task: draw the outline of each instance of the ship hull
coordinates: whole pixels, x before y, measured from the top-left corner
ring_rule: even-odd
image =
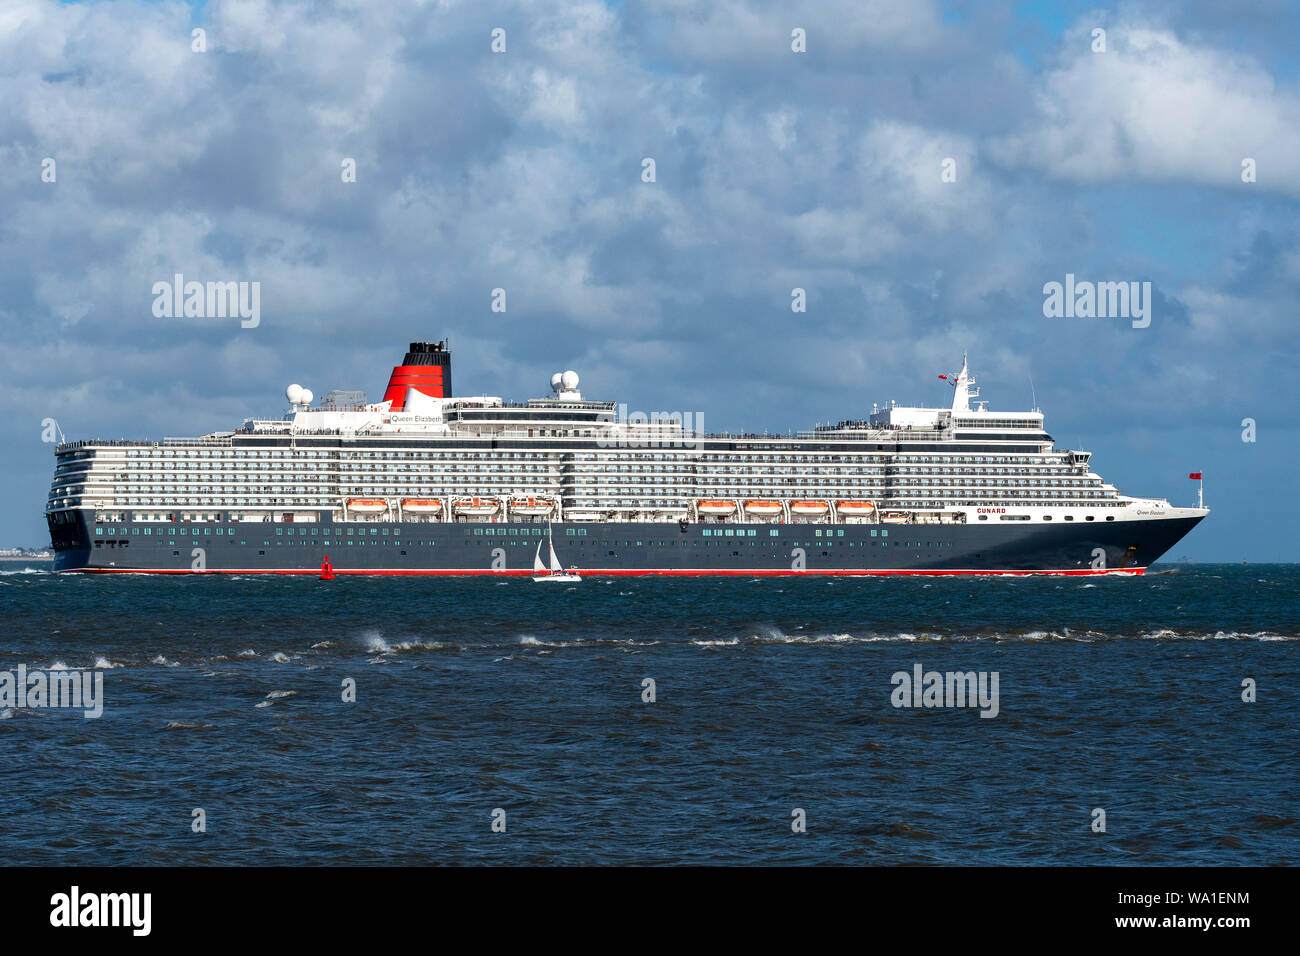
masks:
[[[562,565],[577,568],[584,575],[781,575],[1140,574],[1200,522],[1199,516],[1085,523],[967,525],[704,523],[556,522],[551,528]],[[55,571],[117,573],[257,573],[318,574],[327,556],[335,575],[374,574],[532,575],[535,547],[547,530],[544,523],[460,522],[240,523],[88,525],[82,512],[74,523],[54,525]]]

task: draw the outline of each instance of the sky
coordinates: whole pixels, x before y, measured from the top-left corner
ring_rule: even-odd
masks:
[[[633,0],[622,2],[79,2],[0,0],[0,447],[8,507],[0,510],[0,547],[48,544],[42,512],[54,463],[49,420],[69,439],[192,436],[284,413],[284,386],[363,389],[376,401],[410,340],[450,338],[456,391],[521,400],[546,395],[555,370],[577,369],[585,397],[625,402],[632,410],[694,413],[711,430],[783,431],[865,415],[876,401],[946,406],[951,394],[937,375],[957,370],[965,351],[992,410],[1042,409],[1058,446],[1091,449],[1095,470],[1126,493],[1195,502],[1189,471],[1203,471],[1210,516],[1169,555],[1204,561],[1300,561],[1300,456],[1293,383],[1300,353],[1300,15],[1291,3],[1203,0],[1124,3]],[[179,273],[192,281],[259,282],[260,321],[156,315],[154,285]],[[1150,319],[1046,316],[1044,287],[1069,275],[1092,282],[1150,282]],[[505,311],[493,311],[493,289],[505,289]]]

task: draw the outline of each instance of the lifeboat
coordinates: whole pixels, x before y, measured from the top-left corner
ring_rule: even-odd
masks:
[[[899,524],[908,522],[910,517],[909,512],[892,511],[881,513],[880,520],[885,523],[895,523]]]
[[[523,516],[547,516],[555,509],[552,501],[533,497],[519,496],[510,499],[510,511],[515,514]]]
[[[734,502],[722,500],[715,500],[703,499],[698,502],[697,509],[700,514],[707,515],[730,515],[736,510],[736,506]]]
[[[876,510],[874,503],[869,501],[861,500],[840,500],[836,505],[838,513],[845,516],[871,516]]]
[[[458,499],[454,505],[455,512],[461,515],[483,517],[493,515],[498,511],[500,506],[497,501],[485,498],[473,497]]]
[[[389,506],[385,500],[377,499],[354,498],[347,501],[347,509],[353,513],[362,514],[379,514],[387,511]]]
[[[797,501],[791,501],[790,509],[793,514],[800,515],[821,515],[829,512],[829,505],[823,501]]]
[[[441,512],[443,506],[441,501],[437,499],[426,499],[408,498],[402,500],[402,508],[404,512],[412,514],[435,514]]]
[[[746,513],[763,516],[767,516],[779,514],[783,512],[783,507],[781,503],[777,501],[761,500],[748,500],[744,502],[744,509]]]

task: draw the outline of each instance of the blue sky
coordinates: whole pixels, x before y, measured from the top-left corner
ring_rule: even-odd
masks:
[[[1284,3],[813,2],[399,3],[210,1],[204,4],[9,0],[0,12],[0,391],[9,413],[0,422],[10,506],[0,514],[0,546],[44,543],[43,504],[54,461],[41,422],[54,417],[68,438],[189,436],[280,413],[284,385],[365,388],[376,400],[408,340],[451,336],[457,390],[523,399],[544,394],[553,370],[577,368],[586,394],[646,410],[701,412],[710,429],[782,430],[865,413],[874,401],[947,402],[938,373],[953,370],[966,350],[992,408],[1026,407],[1031,381],[1059,444],[1091,448],[1098,472],[1127,492],[1193,501],[1189,471],[1204,470],[1211,517],[1174,552],[1202,560],[1300,560],[1294,377],[1300,280],[1300,106],[1296,9]],[[1098,281],[1151,281],[1156,307],[1148,329],[1121,319],[1045,319],[1042,286],[1069,273]],[[261,282],[262,323],[154,317],[152,285],[178,272],[197,280]],[[807,290],[808,312],[790,312],[792,288]],[[490,52],[492,28],[506,29],[506,53]],[[207,51],[191,51],[191,27],[206,29]],[[507,290],[507,312],[490,311],[492,289]],[[807,31],[807,53],[790,51],[793,28]],[[1242,442],[1242,418],[1256,419],[1257,442]],[[341,182],[343,159],[357,160],[357,182]],[[656,183],[641,181],[643,158],[656,160]],[[1245,157],[1256,160],[1256,182],[1240,180]],[[43,159],[56,160],[56,181],[41,181]],[[956,182],[940,181],[946,158],[956,160]],[[1106,30],[1106,52],[1092,51],[1095,27]]]

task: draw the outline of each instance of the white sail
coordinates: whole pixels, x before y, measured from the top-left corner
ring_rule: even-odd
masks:
[[[542,542],[539,540],[534,562],[534,573],[543,573],[546,569],[542,561],[540,552]]]
[[[553,572],[562,572],[562,568],[555,551],[552,543],[550,546],[550,570]]]

